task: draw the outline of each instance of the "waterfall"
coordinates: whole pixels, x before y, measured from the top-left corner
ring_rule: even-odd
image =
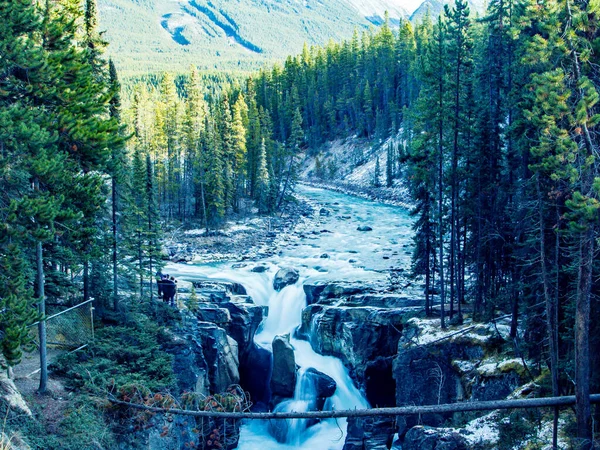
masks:
[[[316,398],[314,382],[306,374],[307,369],[313,368],[333,378],[337,385],[334,395],[326,401],[324,408],[338,410],[367,408],[368,404],[361,392],[356,388],[346,369],[339,359],[329,356],[318,355],[309,343],[292,337],[290,341],[294,349],[296,364],[300,367],[293,399],[287,400],[276,406],[275,411],[293,411],[300,412],[314,410],[316,406]],[[258,448],[262,450],[312,447],[316,449],[341,449],[344,443],[347,424],[345,419],[330,419],[314,424],[309,419],[290,419],[276,425],[283,429],[285,443],[279,443],[273,435],[274,427],[267,424],[249,423],[242,428],[239,448],[248,450]],[[305,278],[301,278],[295,285],[288,286],[279,292],[271,291],[268,298],[256,298],[256,303],[269,305],[269,314],[262,329],[255,337],[255,343],[270,348],[274,335],[292,333],[301,323],[302,310],[306,305],[306,298],[302,285]],[[259,295],[259,289],[265,292],[263,284],[260,289],[254,281],[245,285],[249,295]],[[273,287],[271,277],[269,286]]]
[[[262,273],[251,272],[252,264],[242,267],[232,268],[230,263],[197,265],[171,265],[168,273],[175,273],[191,281],[204,279],[226,280],[242,284],[256,305],[268,306],[268,314],[255,338],[255,344],[270,350],[275,335],[290,334],[290,343],[294,349],[296,364],[300,367],[294,397],[279,404],[277,410],[303,411],[315,408],[314,389],[306,380],[305,373],[311,367],[333,378],[337,385],[334,395],[326,400],[324,407],[337,410],[368,408],[368,402],[355,386],[342,362],[337,358],[316,354],[309,342],[296,339],[293,334],[301,323],[306,301],[303,284],[323,280],[340,280],[368,283],[388,284],[387,271],[390,267],[410,268],[412,220],[407,212],[396,208],[318,189],[302,187],[302,192],[331,210],[331,215],[316,216],[298,229],[298,234],[282,240],[277,255],[259,262],[269,270]],[[272,434],[266,421],[249,421],[243,425],[238,448],[245,450],[259,450],[306,448],[340,450],[344,445],[347,424],[345,419],[328,419],[317,423],[299,420],[287,422],[284,443],[278,442]],[[277,292],[273,287],[273,278],[279,267],[293,267],[300,271],[299,281]],[[357,230],[359,225],[373,225],[373,231],[365,233]],[[314,335],[315,323],[310,326],[310,341],[317,342],[318,336]]]

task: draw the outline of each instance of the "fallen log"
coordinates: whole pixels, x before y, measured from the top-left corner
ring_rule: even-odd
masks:
[[[200,417],[208,417],[228,419],[249,419],[253,420],[284,419],[317,419],[388,416],[406,416],[424,414],[433,414],[475,411],[489,411],[505,409],[523,409],[568,406],[576,405],[575,395],[555,397],[473,402],[467,402],[437,405],[411,406],[365,409],[298,412],[265,412],[261,413],[245,412],[232,412],[200,411],[171,408],[160,408],[118,400],[113,398],[108,400],[114,404],[151,412]],[[590,396],[590,403],[600,403],[600,394],[594,394]]]

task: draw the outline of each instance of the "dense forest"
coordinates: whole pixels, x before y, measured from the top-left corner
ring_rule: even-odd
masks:
[[[379,142],[392,135],[401,144],[388,149],[387,179],[401,178],[412,194],[416,232],[413,274],[424,279],[426,312],[440,315],[441,327],[462,322],[464,307],[480,322],[502,314],[512,314],[512,336],[524,324],[529,356],[549,366],[552,395],[576,393],[577,434],[584,448],[592,448],[592,411],[588,395],[600,388],[600,327],[592,318],[598,316],[598,260],[600,176],[598,172],[598,64],[600,8],[596,2],[492,0],[484,17],[474,19],[465,1],[458,0],[438,19],[427,16],[416,25],[404,21],[394,30],[386,23],[376,32],[363,32],[344,42],[309,48],[281,64],[215,90],[196,69],[177,81],[172,75],[142,80],[127,89],[128,108],[122,112],[120,87],[115,66],[103,59],[105,44],[98,30],[94,1],[63,0],[38,6],[27,0],[0,1],[0,70],[1,228],[0,235],[0,343],[8,366],[15,366],[30,343],[27,326],[44,315],[44,300],[63,301],[67,292],[96,298],[99,309],[119,309],[119,280],[123,278],[140,297],[153,295],[146,283],[160,265],[161,225],[167,223],[201,224],[206,230],[220,228],[229,218],[248,213],[273,214],[291,201],[301,158],[329,140],[355,135]]]

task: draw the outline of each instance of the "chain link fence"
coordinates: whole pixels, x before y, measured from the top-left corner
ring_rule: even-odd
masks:
[[[61,311],[49,308],[48,314],[46,318],[47,347],[50,349],[72,351],[83,347],[90,343],[94,336],[93,317],[93,299]],[[36,343],[39,347],[38,323],[32,325],[30,329]]]

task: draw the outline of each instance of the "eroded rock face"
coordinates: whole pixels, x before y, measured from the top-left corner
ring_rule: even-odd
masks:
[[[302,286],[306,295],[306,304],[311,305],[318,303],[326,304],[331,303],[331,299],[339,299],[351,296],[352,295],[371,291],[371,287],[362,283],[352,283],[341,281],[332,283],[322,282],[317,282],[313,284],[306,284]]]
[[[276,274],[273,282],[273,286],[276,291],[280,291],[286,286],[294,284],[298,281],[299,277],[299,273],[296,269],[288,268],[281,268]]]
[[[239,347],[240,363],[246,363],[247,355],[249,349],[253,343],[256,332],[266,314],[266,307],[255,305],[252,301],[250,297],[241,295],[231,296],[229,302],[222,304],[222,307],[226,309],[229,314],[231,320],[225,327],[229,335],[237,341]]]
[[[233,384],[239,384],[240,380],[239,369],[238,344],[234,339],[227,335],[226,331],[212,323],[204,322],[198,323],[198,336],[201,341],[209,370],[209,375],[210,391],[214,393],[220,393],[225,392],[228,387]]]
[[[300,335],[308,338],[314,350],[321,354],[335,356],[341,359],[350,370],[351,375],[360,385],[364,380],[364,376],[368,361],[372,361],[380,357],[393,357],[397,351],[397,345],[401,334],[403,318],[406,313],[402,310],[383,309],[368,307],[353,307],[313,304],[304,309],[302,317],[302,326],[299,331]]]
[[[273,366],[270,384],[272,395],[287,398],[293,398],[297,375],[297,370],[295,360],[294,350],[290,343],[289,335],[280,335],[275,337],[272,344],[273,354]]]
[[[241,384],[244,390],[248,391],[253,402],[253,411],[267,411],[271,396],[270,382],[272,371],[272,353],[268,350],[253,343],[250,347],[247,356],[247,363],[240,366]]]
[[[173,372],[176,376],[177,380],[177,384],[180,392],[194,392],[209,396],[211,387],[209,380],[209,364],[206,359],[204,354],[202,341],[196,332],[188,332],[183,337],[173,334],[170,335],[168,340],[162,344],[163,349],[167,352],[173,355]]]

